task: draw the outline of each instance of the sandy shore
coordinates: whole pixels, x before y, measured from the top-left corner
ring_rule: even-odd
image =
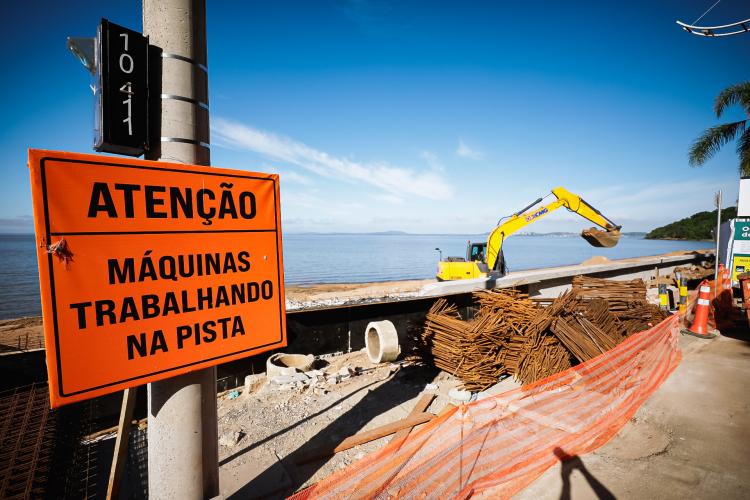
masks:
[[[424,285],[435,282],[435,279],[425,279],[421,280],[412,280],[351,284],[326,284],[285,286],[287,309],[292,310],[313,307],[323,307],[362,302],[374,299],[400,299],[412,297],[417,297],[419,292]]]

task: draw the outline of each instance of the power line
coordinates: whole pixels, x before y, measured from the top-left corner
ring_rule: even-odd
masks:
[[[707,14],[717,5],[719,4],[721,0],[717,0],[714,4],[699,17],[693,22],[693,24],[697,23],[699,21]]]

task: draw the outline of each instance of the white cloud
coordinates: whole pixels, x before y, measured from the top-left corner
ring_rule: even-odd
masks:
[[[700,211],[713,211],[713,194],[723,187],[725,201],[724,206],[734,205],[737,191],[735,180],[718,178],[710,180],[706,179],[693,179],[681,181],[672,181],[667,185],[661,184],[621,185],[616,188],[595,188],[582,195],[585,199],[596,205],[608,205],[613,216],[628,217],[656,220],[683,218]]]
[[[297,207],[303,209],[320,210],[328,207],[328,204],[323,200],[311,192],[287,191],[282,190],[281,195],[282,202],[285,208],[288,207]]]
[[[309,178],[300,174],[293,172],[279,172],[280,180],[284,182],[288,181],[297,183],[305,185],[310,185],[314,182]]]
[[[475,160],[483,159],[483,154],[480,152],[468,146],[463,140],[459,140],[459,144],[456,153],[459,156]]]
[[[277,166],[264,163],[260,165],[259,171],[270,173],[275,173],[279,175],[281,181],[285,184],[291,182],[307,186],[313,185],[314,181],[308,177],[293,171],[285,171],[278,168]]]
[[[428,165],[431,169],[439,171],[444,171],[444,167],[439,158],[437,154],[427,150],[423,150],[420,154],[420,156]]]
[[[696,212],[713,210],[713,193],[720,189],[724,189],[725,207],[734,205],[737,193],[736,182],[729,178],[715,178],[713,179],[692,179],[655,183],[633,183],[603,186],[573,191],[599,210],[614,222],[623,226],[623,231],[647,231],[659,226],[690,216]],[[564,210],[559,210],[556,215],[542,221],[527,230],[540,232],[555,231],[569,231],[591,224],[575,214]]]
[[[404,204],[404,199],[398,196],[392,194],[386,193],[378,193],[380,194],[375,194],[370,197],[377,201],[395,205]]]
[[[440,175],[434,171],[422,172],[385,163],[364,163],[334,156],[315,149],[293,139],[268,132],[226,119],[216,118],[212,120],[212,136],[218,139],[217,144],[231,148],[250,150],[267,157],[296,165],[321,176],[363,183],[379,188],[395,196],[416,196],[431,199],[443,199],[452,197],[453,191],[448,182]]]

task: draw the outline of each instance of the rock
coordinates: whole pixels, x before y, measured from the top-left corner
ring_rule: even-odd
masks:
[[[220,436],[219,440],[219,444],[226,447],[231,448],[237,445],[242,439],[245,435],[245,433],[241,431],[231,431],[225,433]]]
[[[305,372],[305,375],[309,377],[309,382],[310,386],[319,385],[317,384],[325,383],[326,379],[326,376],[324,372],[320,370],[313,370],[311,371]]]
[[[297,372],[289,375],[278,375],[270,378],[268,383],[279,385],[294,385],[299,382],[305,383],[309,380],[308,376],[301,372]]]
[[[346,380],[350,378],[352,376],[356,374],[356,370],[352,369],[352,368],[348,366],[340,369],[335,375],[339,377],[340,380]]]
[[[483,391],[476,393],[476,399],[480,400],[508,391],[521,387],[522,384],[516,380],[512,377],[508,376],[494,385]]]
[[[266,379],[265,374],[255,374],[253,375],[246,375],[244,382],[244,394],[249,395],[259,390],[263,385]]]
[[[477,397],[469,391],[457,389],[451,389],[448,394],[448,397],[452,400],[459,403],[466,403],[471,401]]]
[[[429,383],[425,385],[425,390],[428,391],[434,391],[438,390],[438,385],[433,383]]]

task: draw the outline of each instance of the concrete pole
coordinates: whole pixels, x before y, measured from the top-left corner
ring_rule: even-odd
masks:
[[[719,263],[720,240],[721,236],[721,217],[722,195],[722,190],[718,190],[715,201],[717,209],[717,222],[715,234],[716,241],[715,248],[715,278],[714,285],[715,295],[718,295],[719,291],[717,284],[719,283],[718,269]]]
[[[149,495],[151,499],[199,499],[215,497],[219,494],[216,389],[216,368],[209,368],[148,385],[148,471]],[[149,37],[149,44],[162,48],[161,139],[146,156],[150,159],[206,165],[210,165],[208,106],[207,50],[205,24],[205,0],[143,0],[143,33]]]

